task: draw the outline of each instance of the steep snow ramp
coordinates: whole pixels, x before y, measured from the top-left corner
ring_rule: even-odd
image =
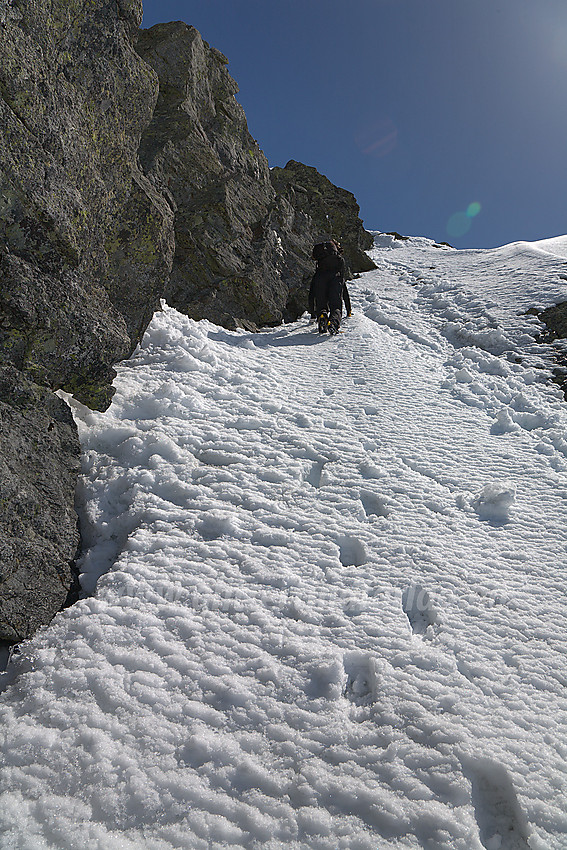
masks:
[[[320,338],[306,321],[252,335],[194,322],[168,308],[156,316],[133,359],[120,367],[113,404],[104,415],[74,406],[84,448],[82,489],[78,495],[90,547],[81,562],[83,587],[96,594],[79,602],[28,643],[10,667],[1,700],[0,843],[2,850],[264,848],[426,848],[430,850],[564,850],[567,841],[565,757],[566,722],[565,583],[567,515],[565,405],[543,370],[523,361],[522,333],[537,356],[531,318],[516,310],[521,278],[534,274],[533,253],[508,256],[505,276],[498,253],[439,250],[424,243],[373,251],[378,268],[352,285],[355,314],[337,338]],[[541,287],[555,298],[561,286],[554,261],[543,257],[539,269]]]

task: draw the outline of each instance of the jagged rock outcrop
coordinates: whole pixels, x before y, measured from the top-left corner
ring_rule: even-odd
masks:
[[[364,251],[372,245],[372,237],[364,231],[358,215],[359,209],[352,193],[337,188],[315,170],[294,162],[270,172],[266,158],[249,132],[244,111],[235,98],[238,87],[226,69],[227,58],[203,41],[198,31],[182,22],[157,25],[140,33],[137,48],[142,58],[156,70],[160,83],[159,97],[151,124],[142,136],[140,162],[154,186],[165,194],[175,212],[175,256],[166,294],[169,303],[194,318],[208,318],[227,327],[274,324],[297,317],[307,306],[306,283],[314,272],[310,257],[313,241],[333,235],[343,240],[351,270],[360,271],[374,267]]]
[[[72,582],[71,564],[78,544],[74,496],[80,449],[70,414],[52,391],[63,388],[91,406],[103,409],[111,402],[113,365],[136,346],[161,296],[174,251],[170,208],[137,166],[137,152],[142,131],[150,121],[159,88],[154,74],[132,47],[141,18],[141,3],[133,0],[109,4],[102,0],[0,1],[1,62],[0,73],[0,343],[2,374],[0,385],[0,541],[0,639],[15,640],[26,636],[51,618],[65,598]]]
[[[288,289],[285,320],[296,318],[307,308],[308,286],[314,271],[314,264],[311,258],[312,244],[334,238],[341,242],[350,276],[373,269],[375,265],[365,252],[373,245],[373,236],[364,229],[359,214],[359,207],[352,193],[336,186],[313,167],[291,160],[284,168],[274,167],[269,175],[277,194],[277,202],[275,210],[269,218],[276,232],[280,235],[283,252],[280,274]]]
[[[48,622],[64,603],[73,584],[73,562],[79,541],[77,517],[74,509],[73,498],[79,466],[79,441],[69,407],[52,392],[33,383],[12,366],[1,366],[0,371],[0,632],[2,640],[14,642],[31,634],[41,625]]]
[[[292,160],[283,168],[274,167],[271,171],[271,180],[280,198],[285,198],[294,212],[295,220],[290,232],[296,232],[295,249],[297,253],[310,255],[313,241],[321,239],[334,237],[339,239],[344,247],[344,257],[352,272],[362,272],[374,269],[375,265],[365,252],[373,246],[373,236],[364,229],[359,215],[360,209],[353,194],[332,184],[328,178],[321,174],[313,167]]]
[[[309,255],[314,240],[340,237],[352,272],[372,267],[364,252],[372,240],[362,227],[353,195],[333,185],[315,170],[291,161],[284,169],[271,169],[250,132],[224,57],[184,23],[165,24],[140,32],[141,0],[0,0],[0,389],[0,640],[17,641],[48,621],[63,603],[73,582],[72,564],[77,544],[77,524],[73,501],[80,453],[76,430],[66,406],[54,393],[62,388],[90,407],[105,410],[112,397],[113,366],[134,350],[162,297],[194,318],[208,318],[227,327],[255,327],[297,317],[307,306],[307,283],[314,269]]]
[[[256,248],[253,243],[255,228],[265,217],[276,196],[270,184],[268,162],[249,133],[244,112],[234,97],[237,87],[225,68],[227,61],[220,52],[209,47],[194,28],[179,21],[155,26],[140,33],[137,48],[141,57],[156,71],[160,81],[159,96],[152,121],[142,138],[139,155],[142,166],[154,185],[165,193],[175,212],[175,257],[165,296],[169,303],[196,319],[205,317],[229,327],[238,319],[259,325],[281,320],[280,309],[286,298],[285,289],[274,269],[258,269]]]
[[[550,341],[567,338],[567,300],[554,306],[537,312],[538,317],[546,326],[546,332],[544,335],[545,341]]]
[[[113,364],[136,346],[158,302],[171,262],[173,247],[170,209],[136,165],[140,134],[150,121],[157,94],[156,76],[132,48],[142,12],[141,2],[130,0],[109,4],[101,0],[67,0],[12,2],[0,0],[0,24],[2,32],[2,62],[0,66],[0,251],[3,256],[3,281],[0,308],[0,344],[5,358],[34,379],[39,375],[50,387],[70,389],[87,404],[103,408],[109,402]],[[20,289],[32,281],[35,294],[32,305]]]

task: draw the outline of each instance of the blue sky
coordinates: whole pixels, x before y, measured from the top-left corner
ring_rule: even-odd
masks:
[[[208,42],[226,54],[251,131],[273,165],[284,165],[291,158],[311,165],[356,195],[367,228],[445,240],[458,247],[489,247],[519,240],[533,240],[567,233],[567,0],[271,0],[145,0],[144,26],[180,19],[196,27]]]

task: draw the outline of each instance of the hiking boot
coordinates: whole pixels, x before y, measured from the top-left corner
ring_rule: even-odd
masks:
[[[328,324],[328,330],[329,334],[333,335],[338,333],[339,331],[339,324],[338,322],[334,320],[330,320]]]
[[[323,312],[319,315],[318,322],[318,329],[319,333],[327,333],[329,323],[327,313]]]

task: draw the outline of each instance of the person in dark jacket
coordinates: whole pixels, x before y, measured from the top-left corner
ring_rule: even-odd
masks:
[[[348,291],[346,281],[343,285],[342,294],[342,298],[347,317],[352,317],[352,310],[349,292]],[[309,309],[312,321],[316,319],[317,315],[315,309],[314,301],[313,280],[311,283],[309,294]]]
[[[351,313],[349,296],[345,286],[346,268],[340,244],[332,240],[325,243],[320,243],[314,248],[313,257],[317,263],[317,268],[311,282],[309,297],[309,303],[311,314],[317,316],[319,332],[337,333],[339,329],[342,315],[342,302],[344,297],[348,315]]]

